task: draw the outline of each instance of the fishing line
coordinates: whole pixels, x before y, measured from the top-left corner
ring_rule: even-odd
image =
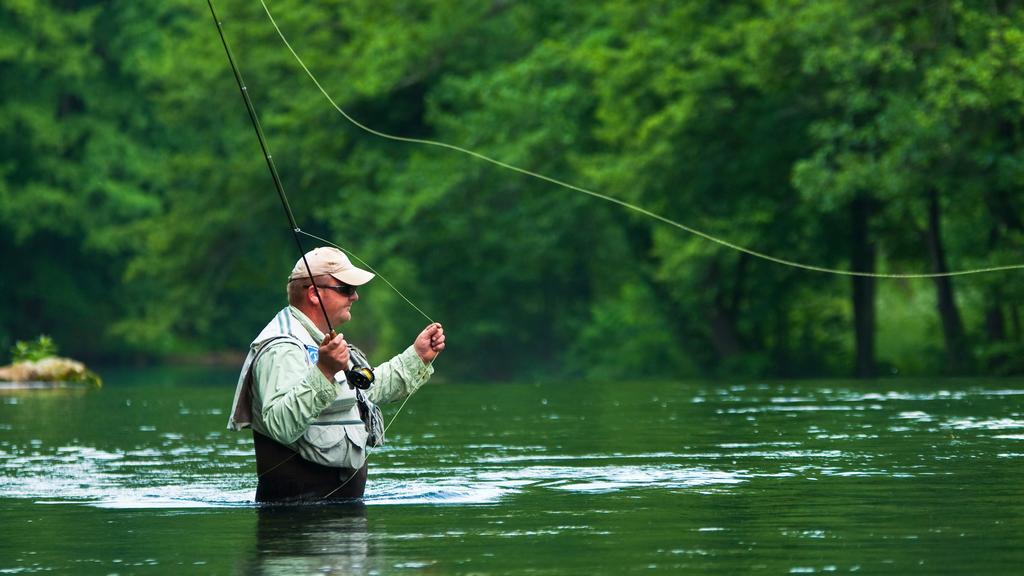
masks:
[[[433,324],[433,320],[400,291],[397,287],[355,254],[327,240],[301,230],[297,225],[256,112],[248,93],[248,89],[234,60],[233,54],[224,34],[222,23],[211,0],[207,0],[211,15],[215,23],[227,57],[243,99],[277,192],[310,281],[313,287],[330,334],[335,334],[307,260],[299,235],[302,234],[338,248],[356,259],[384,282],[411,306]],[[404,400],[384,430],[385,435],[414,393],[410,393]],[[258,478],[278,468],[295,456],[297,452],[279,462],[269,469],[258,475]],[[358,472],[358,470],[340,485],[322,498],[326,499],[344,487]],[[371,452],[367,448],[367,455]]]
[[[1019,269],[1024,269],[1024,264],[1006,265],[937,273],[872,273],[822,267],[779,258],[744,247],[696,229],[631,203],[498,160],[478,152],[445,142],[399,136],[381,132],[361,123],[342,109],[322,85],[293,48],[274,18],[265,0],[260,0],[268,18],[284,44],[315,85],[337,112],[353,125],[370,134],[389,140],[444,148],[465,154],[500,167],[611,203],[615,204],[722,246],[763,260],[790,267],[810,271],[845,276],[897,279],[916,279],[961,276]]]
[[[843,276],[902,279],[951,277],[1020,269],[1024,268],[1024,264],[996,266],[939,273],[872,273],[822,267],[779,258],[744,247],[707,233],[629,202],[501,161],[478,152],[445,142],[399,136],[381,132],[361,123],[339,106],[293,48],[274,18],[265,0],[260,0],[266,14],[284,44],[312,81],[336,111],[357,128],[381,138],[401,142],[444,148],[467,155],[508,170],[617,205],[732,250],[781,265],[804,270]],[[302,234],[333,246],[349,254],[377,275],[405,301],[431,322],[428,316],[389,281],[353,253],[327,240],[303,231],[297,226],[246,87],[236,66],[230,49],[224,36],[221,24],[211,0],[207,0],[227,55],[244,100],[291,228],[311,281],[312,275],[298,234]],[[389,429],[412,395],[410,393],[385,429]],[[353,477],[349,477],[336,489],[327,494],[326,498],[344,487]],[[321,301],[321,308],[331,332],[330,322]]]

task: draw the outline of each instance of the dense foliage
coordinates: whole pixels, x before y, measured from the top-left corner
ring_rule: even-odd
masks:
[[[362,122],[391,134],[441,140],[626,200],[753,250],[818,266],[881,272],[935,272],[1023,262],[1024,10],[1013,1],[808,0],[599,2],[277,1],[268,3],[294,46],[341,106]],[[223,0],[218,7],[301,227],[355,251],[448,329],[444,373],[458,377],[507,378],[658,376],[1021,372],[1020,271],[921,281],[854,279],[787,268],[730,250],[618,207],[442,149],[397,143],[361,132],[337,114],[282,46],[258,1]],[[0,5],[0,291],[0,350],[45,331],[70,355],[107,359],[162,358],[240,351],[284,299],[284,278],[297,253],[205,2],[4,0]],[[380,281],[365,289],[346,334],[379,356],[402,349],[425,321]]]
[[[46,335],[42,335],[34,341],[17,341],[11,351],[13,363],[29,361],[36,361],[57,356],[57,349],[56,345],[50,337]]]

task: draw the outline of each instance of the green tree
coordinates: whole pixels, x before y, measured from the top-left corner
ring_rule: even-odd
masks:
[[[1019,132],[1022,11],[1013,3],[805,0],[562,3],[553,1],[466,3],[276,0],[268,5],[295,48],[341,106],[361,122],[388,133],[448,142],[627,201],[759,252],[820,266],[868,271],[943,270],[1017,261],[1021,242]],[[622,208],[448,150],[391,141],[360,131],[336,113],[284,48],[259,3],[224,0],[217,6],[302,230],[333,240],[366,260],[453,334],[445,372],[461,378],[634,377],[707,373],[791,376],[878,372],[877,363],[901,361],[888,349],[878,361],[875,340],[899,289],[936,301],[938,316],[902,315],[920,326],[901,355],[930,353],[929,323],[943,327],[945,354],[931,369],[1019,371],[1021,292],[1002,274],[926,283],[894,284],[808,273],[740,254]],[[0,94],[0,294],[13,303],[0,318],[0,345],[47,332],[70,354],[163,357],[241,349],[284,299],[284,274],[298,256],[206,5],[193,2],[8,2],[1,5]],[[381,281],[366,287],[347,335],[377,356],[401,350],[425,321]]]
[[[9,1],[0,6],[0,31],[5,39],[0,50],[0,197],[0,295],[6,304],[0,320],[0,344],[49,332],[64,348],[85,354],[107,352],[119,344],[103,328],[122,314],[122,307],[133,298],[135,287],[121,283],[121,270],[137,250],[132,221],[160,211],[159,191],[163,178],[158,149],[164,129],[149,122],[151,109],[147,101],[135,97],[138,78],[115,58],[121,37],[104,33],[118,7],[96,2],[33,2]]]

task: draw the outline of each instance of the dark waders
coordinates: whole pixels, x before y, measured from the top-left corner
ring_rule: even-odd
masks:
[[[257,502],[301,502],[327,500],[348,500],[363,497],[367,476],[366,464],[359,470],[329,467],[308,461],[292,450],[254,431],[253,435],[259,479],[255,498]]]

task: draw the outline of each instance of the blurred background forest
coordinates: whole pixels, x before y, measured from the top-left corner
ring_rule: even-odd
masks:
[[[272,1],[269,6],[296,50],[346,111],[374,128],[397,135],[442,140],[634,203],[753,250],[818,266],[878,272],[935,272],[1024,262],[1024,10],[1014,1],[807,0],[713,1]],[[441,149],[391,142],[359,131],[335,112],[281,44],[258,1],[220,0],[218,8],[301,227],[353,250],[447,328],[450,349],[441,360],[446,377],[488,379],[726,376],[842,376],[1023,373],[1022,272],[1014,271],[932,280],[874,280],[812,273],[757,260],[617,207]],[[123,1],[1,0],[0,10],[0,356],[18,341],[50,333],[65,354],[98,362],[198,361],[239,353],[284,301],[284,280],[298,254],[205,2],[198,0]],[[403,349],[426,321],[378,280],[363,289],[346,335],[379,359]]]

